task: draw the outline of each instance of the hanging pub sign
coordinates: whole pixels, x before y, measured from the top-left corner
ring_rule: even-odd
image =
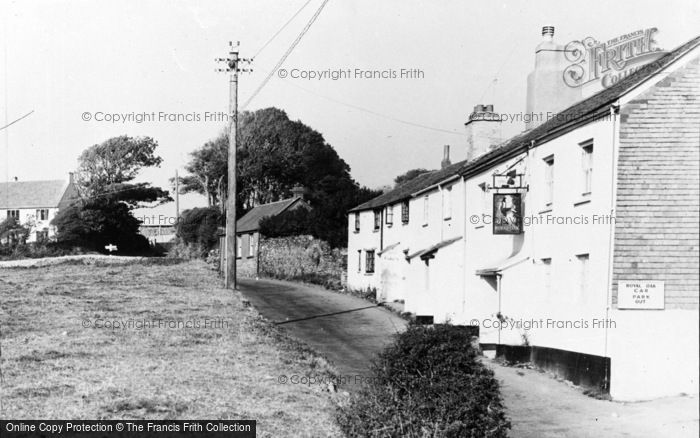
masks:
[[[522,225],[522,199],[520,193],[494,193],[493,198],[493,234],[504,234],[508,235],[517,234],[521,234],[523,230]]]

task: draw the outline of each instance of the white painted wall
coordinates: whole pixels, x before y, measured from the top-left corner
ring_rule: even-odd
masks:
[[[45,220],[36,220],[38,209],[34,208],[29,209],[19,209],[19,222],[24,225],[31,224],[30,233],[27,239],[27,242],[32,242],[36,241],[36,231],[47,229],[49,233],[49,238],[55,237],[56,229],[55,227],[50,225],[51,220],[55,217],[58,212],[58,208],[48,208],[48,218]],[[0,209],[0,221],[7,219],[8,209]]]

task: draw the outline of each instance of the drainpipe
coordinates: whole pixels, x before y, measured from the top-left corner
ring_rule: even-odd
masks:
[[[607,321],[609,321],[612,304],[614,247],[615,220],[611,220],[609,230],[608,255],[608,262],[607,283],[608,287],[606,301],[606,307],[605,314],[606,322],[604,331],[604,357],[608,357],[608,351],[609,325]],[[612,119],[612,123],[611,172],[610,213],[614,218],[616,203],[617,175],[618,154],[617,151],[617,139],[618,115],[620,107],[618,102],[610,106],[610,115]],[[609,382],[606,382],[606,389],[609,389]],[[610,372],[606,369],[606,375]]]
[[[384,216],[385,208],[382,208],[380,212],[380,246],[379,251],[383,251],[383,245],[384,225]]]
[[[462,314],[464,315],[466,308],[466,294],[467,282],[466,278],[467,274],[467,238],[466,240],[467,232],[467,203],[466,199],[467,189],[467,181],[465,177],[462,177],[462,186],[463,188],[461,200],[463,207],[463,254],[462,288]]]
[[[497,286],[498,300],[498,315],[502,317],[501,308],[501,302],[502,304],[501,295],[501,280],[502,274],[497,272],[496,277]],[[501,343],[501,336],[502,324],[499,323],[498,334],[498,345],[502,344]],[[500,323],[500,319],[499,317],[499,321]]]

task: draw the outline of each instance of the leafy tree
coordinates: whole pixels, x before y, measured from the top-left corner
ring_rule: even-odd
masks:
[[[420,175],[427,173],[432,171],[427,169],[421,168],[415,168],[417,169],[412,169],[402,174],[395,177],[394,182],[397,186],[413,179]]]
[[[185,210],[182,214],[177,226],[177,235],[184,243],[198,247],[204,252],[214,247],[218,240],[217,233],[218,226],[222,224],[222,216],[219,210],[213,206],[208,208],[196,208],[189,210]]]
[[[120,136],[92,146],[80,155],[76,183],[79,199],[75,200],[66,208],[61,209],[52,222],[57,228],[58,241],[67,245],[75,245],[97,250],[104,251],[104,246],[111,243],[116,244],[121,252],[138,252],[148,248],[148,240],[138,233],[140,223],[130,212],[142,203],[165,202],[171,199],[166,191],[158,187],[152,187],[147,183],[132,182],[144,167],[160,166],[162,159],[155,155],[156,141],[148,137],[136,137]]]
[[[285,112],[276,108],[267,108],[252,112],[242,112],[239,121],[239,138],[237,156],[237,212],[241,215],[254,206],[290,197],[292,188],[298,184],[308,188],[308,197],[313,210],[309,217],[315,222],[314,235],[336,246],[344,246],[346,239],[347,210],[379,194],[379,192],[360,187],[350,176],[350,167],[325,140],[321,134],[300,121],[291,121]],[[221,208],[227,191],[227,167],[228,139],[224,133],[192,153],[192,157],[186,168],[191,174],[181,179],[183,192],[194,191],[206,195],[212,204],[219,201]]]

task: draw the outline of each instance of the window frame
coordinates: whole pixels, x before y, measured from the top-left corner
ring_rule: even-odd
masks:
[[[375,251],[373,250],[366,250],[365,253],[366,253],[365,258],[365,273],[368,274],[373,274],[375,271]]]
[[[429,195],[425,194],[423,198],[423,226],[427,226],[429,222]]]
[[[401,207],[401,216],[402,224],[404,225],[408,224],[410,219],[409,216],[410,209],[410,205],[408,200],[406,200],[402,202]]]
[[[359,232],[360,230],[360,212],[356,212],[354,215],[354,230],[355,232]]]
[[[45,208],[39,208],[41,209],[36,209],[35,219],[37,220],[42,221],[48,220],[49,214],[49,209]],[[44,216],[43,212],[44,213],[46,214]]]
[[[249,252],[248,253],[248,258],[253,258],[256,254],[255,247],[254,243],[255,243],[254,235],[256,235],[253,233],[249,233],[248,239],[249,237],[248,248]]]
[[[545,193],[545,197],[544,201],[545,208],[550,209],[553,207],[554,198],[555,168],[555,158],[553,154],[547,157],[543,158],[543,161],[545,166],[544,179]]]
[[[20,210],[18,209],[8,209],[6,214],[7,218],[11,218],[9,217],[15,218],[18,222],[20,218]],[[16,214],[13,214],[13,212],[16,212]]]
[[[442,193],[443,209],[443,220],[450,220],[452,217],[452,185],[447,187],[443,187]]]
[[[386,207],[386,214],[385,223],[389,226],[393,225],[393,212],[394,206],[390,205]]]
[[[585,197],[590,196],[592,192],[593,162],[595,149],[593,139],[591,139],[586,141],[579,143],[581,150],[581,169],[582,173],[581,180],[581,194]]]
[[[243,247],[242,243],[243,239],[242,240],[242,235],[237,235],[236,238],[236,258],[242,258],[242,251]]]
[[[380,230],[381,226],[381,209],[375,209],[374,211],[373,209],[374,217],[374,224],[373,231],[375,231],[376,232]]]

